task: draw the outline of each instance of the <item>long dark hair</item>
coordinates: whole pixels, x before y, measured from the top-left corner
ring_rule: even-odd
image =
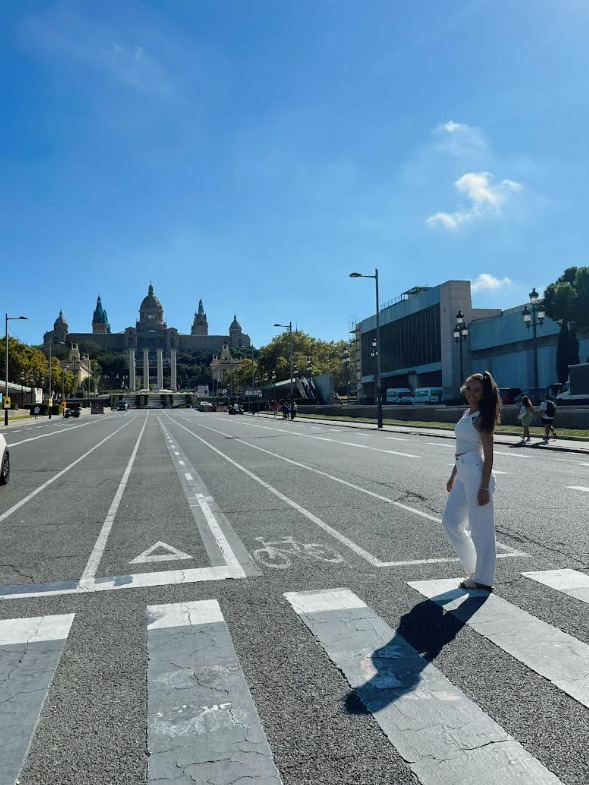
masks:
[[[486,371],[485,372],[472,374],[466,379],[476,380],[482,383],[483,389],[483,394],[480,400],[479,407],[478,427],[485,432],[492,433],[501,420],[501,401],[497,386],[490,372]]]
[[[535,409],[534,408],[530,399],[527,395],[524,395],[521,400],[522,405],[527,409],[532,411]]]

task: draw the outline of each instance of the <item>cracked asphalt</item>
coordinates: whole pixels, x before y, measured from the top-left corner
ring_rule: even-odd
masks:
[[[417,776],[355,693],[339,668],[283,595],[346,587],[564,784],[589,784],[589,709],[418,592],[408,582],[458,577],[461,568],[452,558],[439,524],[453,457],[453,443],[430,435],[380,433],[372,429],[345,429],[315,421],[290,421],[179,410],[111,413],[73,422],[59,419],[6,431],[12,466],[11,482],[0,490],[0,621],[60,614],[76,614],[58,659],[18,781],[19,785],[138,785],[146,782],[203,783],[282,782],[286,785],[417,783]],[[205,738],[197,738],[177,774],[150,775],[149,705],[158,694],[152,686],[147,606],[217,600],[233,654],[223,653],[250,692],[279,780],[262,768],[254,778],[243,761],[220,781],[197,763],[230,759],[222,748],[208,755]],[[589,462],[581,454],[520,449],[504,444],[497,446],[496,526],[502,553],[524,552],[498,559],[496,595],[589,645],[589,606],[521,576],[524,571],[565,568],[589,572],[588,493],[567,486],[589,487]],[[247,577],[124,588],[125,576],[211,567],[211,545],[200,536],[186,492],[186,474],[200,482]],[[117,589],[66,594],[58,586],[79,581],[110,514],[112,523],[97,565],[96,579],[112,577]],[[0,682],[0,736],[13,732],[14,697],[8,706],[1,689],[17,670],[12,667]],[[179,702],[162,692],[163,711],[191,704],[194,717],[217,701],[198,694]],[[188,557],[131,563],[160,541]],[[36,587],[37,597],[1,596],[6,586]],[[112,517],[112,505],[137,442],[137,454]],[[189,657],[191,644],[179,637],[166,648]],[[190,689],[213,689],[196,675]],[[56,593],[42,594],[48,583]]]

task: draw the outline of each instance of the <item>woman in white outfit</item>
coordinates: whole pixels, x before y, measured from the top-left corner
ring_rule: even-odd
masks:
[[[500,422],[500,398],[496,384],[489,372],[470,375],[461,389],[469,406],[455,427],[456,441],[456,461],[446,488],[450,494],[444,512],[442,522],[450,543],[458,556],[468,576],[460,583],[460,588],[493,590],[496,556],[493,498],[495,479],[492,474],[493,460],[493,436],[496,425]]]

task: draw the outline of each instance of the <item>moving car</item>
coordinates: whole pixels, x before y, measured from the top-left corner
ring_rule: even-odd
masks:
[[[197,404],[197,410],[202,412],[211,411],[212,411],[214,407],[213,406],[210,402],[206,401],[202,401]]]
[[[0,433],[0,485],[5,485],[9,482],[10,471],[9,450],[4,436]]]
[[[117,404],[117,411],[127,411],[129,408],[128,402],[124,401],[119,401]]]
[[[230,406],[229,406],[227,411],[231,415],[235,415],[239,414],[243,415],[244,413],[243,409],[241,405],[237,403],[235,403]]]

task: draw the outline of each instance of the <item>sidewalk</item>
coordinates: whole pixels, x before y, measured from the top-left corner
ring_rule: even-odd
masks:
[[[520,436],[496,433],[494,439],[495,444],[517,446],[523,449],[534,449],[549,452],[568,452],[589,455],[589,439],[575,439],[571,437],[560,437],[555,440],[551,439],[548,443],[544,443],[540,437],[532,436],[532,441],[526,445],[522,444]],[[381,432],[404,434],[451,439],[455,439],[453,429],[430,428],[410,425],[384,425]],[[343,421],[316,417],[307,417],[298,413],[297,419],[303,419],[308,422],[313,422],[328,426],[333,426],[364,430],[378,430],[375,423]],[[274,415],[270,413],[260,412],[260,416],[274,420]],[[281,413],[276,419],[282,419]]]
[[[2,411],[2,419],[0,425],[0,433],[5,433],[15,428],[26,427],[35,424],[39,425],[49,420],[48,415],[43,415],[39,414],[37,419],[35,419],[34,415],[29,415],[28,410],[19,410],[23,415],[27,414],[21,419],[14,419],[14,417],[10,417],[7,428],[4,424],[3,413]],[[90,416],[90,408],[82,408],[80,411],[80,417]],[[62,419],[64,418],[61,414],[53,414],[51,420]],[[18,411],[16,415],[18,417]]]

